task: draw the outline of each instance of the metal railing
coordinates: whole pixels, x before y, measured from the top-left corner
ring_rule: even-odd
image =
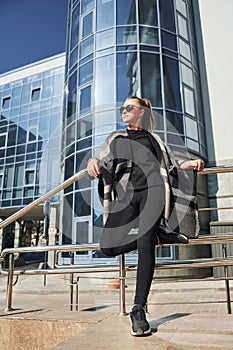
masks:
[[[120,255],[119,266],[100,266],[94,265],[87,267],[81,264],[79,268],[75,267],[65,268],[57,268],[30,270],[14,270],[14,254],[29,252],[54,251],[54,253],[61,252],[72,252],[94,250],[99,250],[99,244],[90,244],[88,245],[82,245],[40,246],[34,247],[14,248],[4,249],[0,257],[0,263],[5,260],[6,255],[9,255],[9,267],[8,271],[2,269],[2,273],[8,275],[7,288],[7,306],[6,311],[10,311],[12,307],[13,276],[22,274],[26,275],[59,274],[93,272],[108,272],[119,271],[120,287],[120,314],[122,315],[126,314],[125,307],[125,286],[126,270],[131,269],[130,266],[126,267],[124,255]],[[4,228],[8,225],[21,217],[40,204],[60,191],[64,189],[87,174],[86,168],[71,177],[64,182],[42,196],[0,223],[0,229]],[[233,241],[233,236],[214,237],[201,237],[197,240],[190,240],[190,244],[203,244],[222,243],[223,245],[227,242]],[[226,282],[228,308],[228,312],[231,313],[230,306],[230,291],[229,287],[228,266],[233,266],[233,263],[228,261],[223,261],[221,266],[224,266],[225,272],[225,277],[223,278]],[[233,167],[217,167],[204,169],[200,174],[212,174],[233,172]],[[205,266],[199,264],[199,267],[214,266],[220,266],[220,264],[207,262]],[[210,208],[202,208],[205,210],[213,210]],[[189,267],[194,267],[194,264],[189,264]],[[184,269],[184,265],[179,267]],[[232,209],[231,207],[223,209]]]
[[[36,207],[40,204],[44,202],[49,198],[66,188],[70,185],[79,180],[87,174],[87,170],[85,169],[81,171],[73,175],[73,176],[66,180],[61,184],[57,186],[53,189],[49,191],[48,192],[29,204],[10,216],[6,219],[4,221],[0,222],[0,229],[2,229],[9,225],[11,223],[22,217],[25,213],[26,214]]]
[[[119,272],[120,286],[121,293],[120,296],[120,308],[119,312],[121,315],[125,314],[125,293],[121,291],[125,291],[125,270],[124,257],[125,256],[121,255],[119,264],[102,264],[89,266],[85,265],[81,265],[78,267],[68,267],[58,268],[36,269],[30,269],[14,270],[14,255],[17,254],[29,252],[47,252],[51,251],[56,252],[80,252],[94,250],[99,250],[99,244],[82,244],[78,245],[66,245],[44,246],[30,247],[16,248],[12,248],[4,249],[0,257],[4,260],[7,255],[9,255],[9,265],[8,270],[2,270],[1,273],[7,275],[8,275],[7,288],[7,305],[5,311],[12,311],[12,305],[13,279],[14,275],[18,276],[21,275],[40,275],[63,274],[71,274],[72,278],[70,286],[71,286],[70,295],[70,301],[71,311],[73,308],[73,296],[74,274],[88,273],[107,272]],[[77,296],[77,290],[76,293]],[[77,310],[77,304],[76,307]]]

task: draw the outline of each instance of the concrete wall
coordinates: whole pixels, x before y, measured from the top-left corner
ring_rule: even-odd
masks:
[[[232,160],[233,165],[233,155],[232,151],[233,141],[232,133],[233,127],[233,113],[232,109],[233,89],[233,39],[232,41],[233,25],[232,17],[233,11],[233,0],[199,0],[199,4],[202,32],[203,42],[209,92],[211,114],[212,120],[213,136],[215,151],[215,159],[208,159],[212,161],[220,162]]]
[[[233,96],[233,42],[232,38],[233,26],[232,16],[233,10],[233,0],[193,0],[196,11],[200,12],[200,40],[198,40],[202,74],[202,85],[205,104],[204,108],[208,149],[208,166],[233,166],[233,138],[232,134],[233,126],[232,104]],[[209,198],[210,206],[219,208],[233,207],[233,173],[208,176]],[[233,210],[219,210],[211,212],[211,221],[233,221]],[[198,21],[199,16],[196,17]]]

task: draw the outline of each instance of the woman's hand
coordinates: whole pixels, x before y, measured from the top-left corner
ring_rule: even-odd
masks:
[[[93,177],[97,177],[101,172],[100,167],[100,165],[97,159],[95,158],[90,158],[88,161],[87,167],[87,171],[89,175]]]
[[[181,164],[180,168],[184,170],[188,170],[192,169],[198,172],[203,170],[205,166],[204,161],[201,159],[195,159],[197,160],[193,160],[187,161]]]

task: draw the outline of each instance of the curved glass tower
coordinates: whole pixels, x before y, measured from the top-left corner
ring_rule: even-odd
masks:
[[[168,144],[178,153],[189,152],[194,156],[206,157],[206,148],[196,39],[192,4],[190,0],[70,0],[67,31],[66,85],[62,159],[65,179],[86,167],[86,159],[95,154],[99,145],[112,130],[124,127],[117,107],[129,96],[135,95],[149,98],[153,106],[157,131],[164,140]],[[96,190],[97,182],[86,178],[65,190],[63,206],[63,243],[75,243],[98,242],[102,221],[102,210]]]

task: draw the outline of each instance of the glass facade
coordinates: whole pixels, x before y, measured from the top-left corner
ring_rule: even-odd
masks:
[[[13,71],[6,74],[2,77],[4,83],[0,84],[0,203],[0,214],[1,218],[8,215],[7,208],[18,208],[28,204],[44,193],[57,185],[61,182],[60,158],[61,138],[62,112],[64,79],[64,54],[62,54],[63,58],[63,64],[59,63],[61,59],[56,57],[48,59],[49,65],[41,61],[29,67],[24,67],[16,72]],[[55,200],[59,199],[54,197]]]
[[[62,158],[65,179],[86,167],[86,159],[95,155],[98,147],[109,133],[116,129],[125,127],[122,123],[117,107],[129,96],[147,97],[152,102],[157,132],[165,142],[179,152],[188,152],[206,159],[206,147],[200,82],[192,4],[190,0],[70,0],[67,33],[67,49],[65,79],[66,91],[63,136],[63,153]],[[96,182],[87,178],[66,189],[63,206],[63,243],[99,242],[102,222],[102,208],[98,198]]]

